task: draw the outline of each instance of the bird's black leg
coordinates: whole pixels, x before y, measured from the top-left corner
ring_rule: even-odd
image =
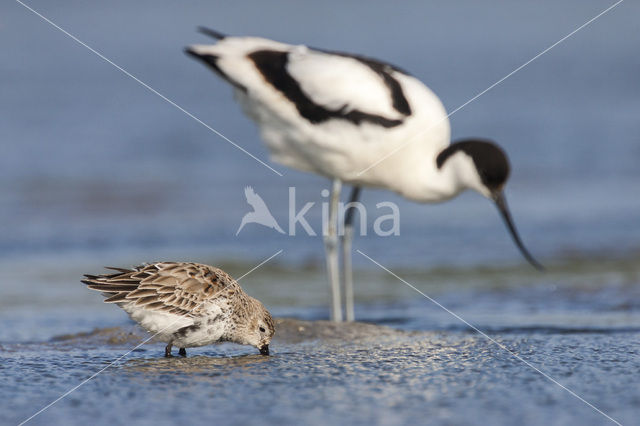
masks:
[[[345,206],[344,219],[344,233],[342,238],[343,254],[344,282],[346,321],[354,321],[354,311],[353,278],[351,253],[353,236],[353,229],[354,211],[358,208],[356,207],[361,191],[361,187],[355,186],[352,190],[348,204]]]
[[[186,357],[187,353],[186,355],[186,349],[184,348],[180,348],[179,351],[179,355],[185,357]]]
[[[172,347],[172,343],[168,343],[166,347],[165,348],[165,357],[170,357],[172,356],[171,351]]]

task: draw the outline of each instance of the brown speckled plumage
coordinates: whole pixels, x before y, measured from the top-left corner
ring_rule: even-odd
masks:
[[[171,345],[175,344],[184,347],[200,346],[220,341],[228,341],[256,346],[264,353],[268,352],[268,344],[275,331],[273,321],[269,313],[259,301],[247,295],[233,278],[221,269],[202,264],[181,262],[158,262],[138,266],[131,269],[110,268],[114,273],[99,275],[86,275],[83,281],[89,288],[102,292],[106,303],[116,303],[147,330],[160,335],[168,344],[166,354],[170,354]]]

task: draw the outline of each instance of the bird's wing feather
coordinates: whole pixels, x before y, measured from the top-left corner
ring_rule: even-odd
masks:
[[[197,316],[203,305],[219,296],[224,291],[234,291],[237,285],[231,277],[219,269],[196,263],[161,262],[143,265],[130,270],[118,269],[118,273],[99,275],[86,275],[83,281],[89,288],[100,291],[108,297],[104,302],[113,303],[133,303],[138,306],[148,309],[167,312],[184,316]]]
[[[267,86],[272,90],[274,86],[293,102],[303,102],[300,97],[305,96],[313,105],[305,105],[304,108],[325,108],[330,116],[335,117],[355,111],[392,122],[387,125],[393,125],[412,113],[398,78],[407,74],[392,65],[361,56],[291,45],[254,37],[227,37],[212,45],[193,45],[187,50],[210,65],[213,59],[216,71],[252,96],[260,97]],[[303,95],[296,93],[297,85]],[[369,117],[373,122],[377,119]]]
[[[394,107],[394,94],[389,84],[394,75],[397,71],[389,65],[359,57],[325,52],[311,49],[297,47],[292,49],[287,66],[287,71],[299,84],[303,92],[317,104],[332,110],[342,110],[346,112],[356,110],[393,119],[400,119],[407,115]]]

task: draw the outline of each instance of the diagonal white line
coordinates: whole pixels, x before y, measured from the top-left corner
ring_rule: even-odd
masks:
[[[283,252],[283,249],[281,249],[275,253],[271,256],[244,274],[235,280],[239,281],[259,268],[269,261]]]
[[[385,160],[416,140],[419,137],[434,127],[449,119],[453,115],[491,90],[524,68],[557,46],[590,24],[622,3],[625,0],[619,0],[565,36],[537,54],[532,58],[521,65],[509,73],[450,112],[445,118],[434,123],[415,135],[411,137],[406,141],[378,160],[356,174],[358,177]]]
[[[280,176],[284,175],[270,166],[262,160],[252,154],[244,148],[228,138],[224,135],[170,99],[117,64],[93,48],[56,24],[20,0],[15,0],[18,3],[70,38],[90,51],[132,79],[148,90],[203,126],[235,147],[261,164]]]
[[[64,393],[56,399],[48,404],[26,419],[20,422],[18,426],[22,426],[43,412],[75,391],[82,386],[90,381],[138,348],[145,344],[164,331],[176,324],[180,320],[176,320],[164,328],[143,341],[127,352],[120,356],[92,375]],[[283,249],[280,250],[254,267],[235,281],[239,281],[256,270],[275,257],[283,252]],[[194,311],[200,307],[204,302],[202,302],[193,308],[190,312]]]
[[[538,368],[505,346],[494,339],[478,328],[444,306],[437,301],[420,290],[410,283],[405,280],[364,253],[360,250],[355,250],[360,254],[400,281],[402,282],[457,319],[499,347],[507,352],[520,361],[569,393],[573,396],[617,425],[622,426],[620,423],[602,411],[567,387],[563,385],[548,374]]]

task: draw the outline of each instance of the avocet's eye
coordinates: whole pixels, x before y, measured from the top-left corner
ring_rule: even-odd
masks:
[[[265,328],[263,327],[259,327],[260,332],[264,332],[262,333],[266,332]]]

